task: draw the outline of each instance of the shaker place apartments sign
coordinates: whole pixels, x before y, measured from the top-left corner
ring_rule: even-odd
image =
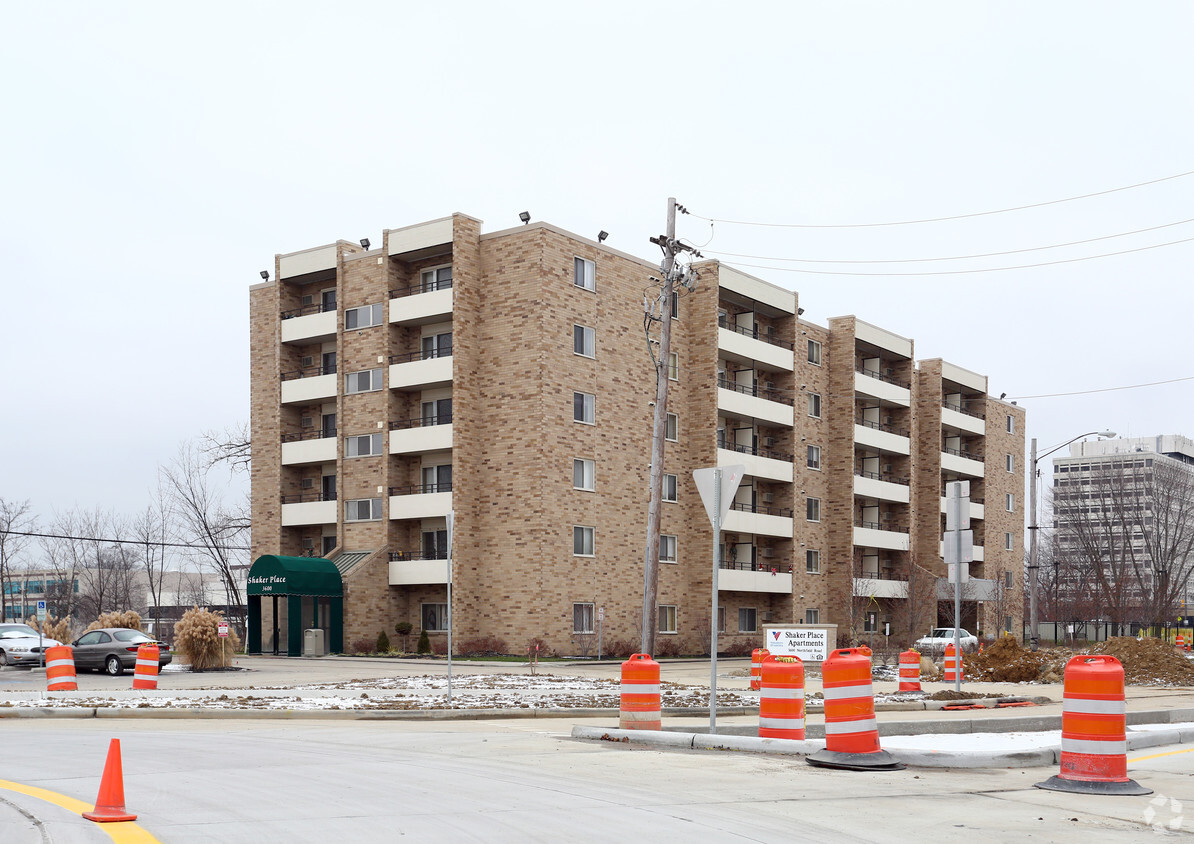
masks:
[[[830,642],[831,634],[836,641],[836,625],[802,627],[774,627],[768,626],[764,628],[764,646],[773,656],[797,656],[803,661],[821,662],[826,658],[831,649]]]

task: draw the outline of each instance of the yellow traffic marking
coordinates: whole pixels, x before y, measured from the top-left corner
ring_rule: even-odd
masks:
[[[1173,751],[1128,759],[1127,762],[1132,763],[1145,761],[1153,759],[1186,753],[1194,752],[1194,748],[1188,748],[1188,749]]]
[[[0,789],[21,793],[53,804],[80,815],[84,812],[91,812],[94,808],[94,804],[83,801],[45,789],[5,780],[0,780]],[[96,827],[106,833],[117,844],[161,844],[158,839],[134,822],[97,823]]]

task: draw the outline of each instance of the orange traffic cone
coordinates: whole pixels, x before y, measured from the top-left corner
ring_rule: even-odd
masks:
[[[135,821],[137,816],[126,811],[125,804],[122,768],[119,739],[112,739],[110,745],[94,811],[81,813],[83,817],[94,822],[110,822]]]

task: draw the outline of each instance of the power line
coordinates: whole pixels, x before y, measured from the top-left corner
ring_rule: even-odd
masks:
[[[821,229],[828,228],[864,228],[920,224],[978,217],[1024,210],[1101,196],[1194,175],[1194,170],[1124,186],[1090,193],[1042,202],[986,211],[929,218],[869,223],[841,224],[797,224],[734,220],[706,217],[695,213],[691,216],[711,222],[727,224],[764,227]]]
[[[909,272],[875,272],[837,271],[793,268],[735,262],[723,262],[732,267],[745,267],[782,272],[839,276],[886,277],[958,275],[1026,269],[1092,260],[1145,251],[1194,241],[1193,237],[1163,243],[1095,255],[1020,265],[960,270]]]
[[[126,544],[142,546],[149,545],[160,547],[185,548],[195,550],[202,550],[206,546],[181,543],[116,539],[39,533],[5,530],[0,532],[11,535],[41,538],[61,539],[92,542],[107,544]],[[252,550],[247,546],[224,546],[227,550],[246,551]]]
[[[796,263],[867,264],[931,262],[960,260],[1000,256],[1067,247],[1138,234],[1194,222],[1194,217],[1183,220],[1146,228],[1057,244],[994,252],[929,258],[875,259],[864,260],[788,258],[727,252],[712,250],[706,250],[710,254],[773,261]]]
[[[1134,389],[1194,380],[1194,376],[1187,376],[1167,380],[1122,386],[1077,391],[1025,396],[1014,396],[1015,400],[1072,396]]]

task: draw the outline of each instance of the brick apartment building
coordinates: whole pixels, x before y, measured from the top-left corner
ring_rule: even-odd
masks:
[[[343,642],[375,637],[401,620],[438,635],[445,629],[447,513],[455,511],[453,633],[457,641],[495,635],[518,653],[536,636],[565,655],[589,650],[599,608],[604,608],[603,639],[639,641],[654,374],[643,329],[643,296],[657,265],[542,222],[482,234],[480,220],[458,215],[386,232],[375,249],[345,241],[276,257],[273,279],[251,287],[253,555],[321,556],[333,561],[343,581]],[[852,317],[830,319],[827,328],[802,320],[796,294],[710,260],[699,264],[698,288],[679,299],[673,337],[659,585],[660,631],[686,653],[704,652],[708,641],[713,533],[691,477],[695,468],[743,463],[748,471],[724,526],[719,590],[723,643],[760,641],[763,623],[834,623],[843,637],[891,627],[892,644],[907,642],[937,622],[944,482],[969,479],[976,559],[964,594],[969,625],[989,633],[1021,629],[1024,410],[988,396],[986,378],[941,360],[915,361],[912,341]],[[290,631],[328,622],[313,600]]]

